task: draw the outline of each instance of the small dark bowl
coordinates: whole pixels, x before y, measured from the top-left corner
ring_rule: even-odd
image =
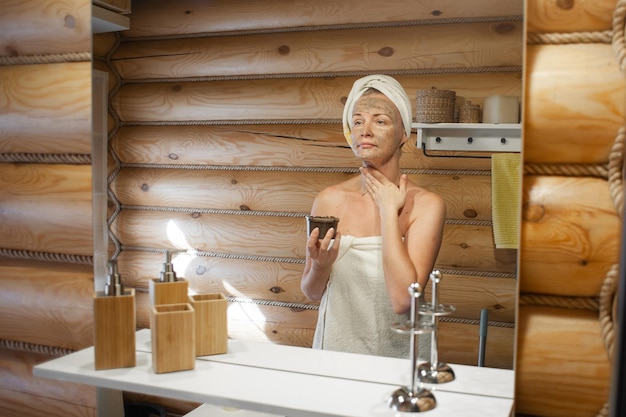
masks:
[[[319,238],[322,239],[330,228],[334,228],[334,234],[333,238],[336,237],[337,228],[339,219],[331,216],[322,217],[318,216],[306,216],[307,224],[307,236],[310,236],[311,231],[317,227],[320,231]]]

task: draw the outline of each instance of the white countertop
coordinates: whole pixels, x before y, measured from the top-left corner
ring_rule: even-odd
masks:
[[[157,374],[152,370],[150,330],[137,331],[137,367],[95,371],[94,366],[94,350],[90,348],[35,366],[34,372],[36,376],[87,384],[102,388],[140,393],[188,401],[206,403],[292,417],[327,416],[360,417],[392,417],[404,414],[394,412],[386,404],[388,398],[398,387],[410,385],[410,360],[325,351],[260,342],[229,340],[228,353],[197,358],[194,370]],[[450,364],[456,375],[456,381],[429,387],[437,399],[437,407],[427,412],[427,416],[508,417],[512,411],[514,391],[514,371]]]

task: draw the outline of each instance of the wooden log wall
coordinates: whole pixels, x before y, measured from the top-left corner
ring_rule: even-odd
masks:
[[[93,292],[91,198],[91,45],[90,2],[86,0],[27,0],[16,2],[4,2],[0,16],[0,188],[0,400],[3,416],[95,416],[95,388],[33,377],[31,368],[36,364],[93,344],[91,299]]]
[[[355,174],[358,163],[342,136],[340,120],[344,102],[353,82],[362,75],[381,72],[394,75],[413,99],[418,89],[454,89],[460,99],[482,104],[484,97],[495,94],[522,96],[523,2],[493,5],[491,1],[475,1],[471,7],[459,0],[439,3],[436,10],[412,1],[397,1],[392,9],[377,3],[327,0],[307,9],[284,2],[204,2],[189,0],[182,2],[134,1],[130,30],[121,33],[118,42],[108,36],[96,37],[95,49],[107,57],[96,61],[95,68],[109,71],[111,84],[111,142],[113,207],[111,220],[117,259],[124,284],[138,289],[138,326],[149,327],[146,292],[149,280],[158,277],[165,250],[185,249],[189,252],[175,258],[176,271],[197,292],[223,292],[229,299],[229,337],[257,339],[299,346],[311,346],[318,306],[308,301],[299,290],[305,254],[305,218],[318,191]],[[491,220],[490,158],[428,157],[415,145],[415,133],[400,162],[412,180],[442,195],[448,207],[444,241],[436,266],[444,272],[440,301],[457,306],[454,316],[441,322],[441,358],[447,362],[477,364],[479,319],[481,308],[490,309],[487,366],[509,368],[513,367],[517,284],[517,249],[495,249]]]
[[[516,408],[519,414],[543,416],[587,416],[606,415],[611,375],[610,351],[613,337],[613,298],[615,293],[620,248],[622,175],[623,156],[621,151],[624,121],[624,75],[620,69],[617,45],[612,43],[612,36],[624,31],[623,16],[619,18],[625,2],[612,0],[569,2],[535,0],[527,2],[527,44],[525,76],[524,170],[519,320],[517,354]]]

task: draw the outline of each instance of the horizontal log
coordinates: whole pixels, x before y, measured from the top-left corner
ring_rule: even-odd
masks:
[[[0,27],[2,27],[3,35],[0,39],[0,56],[10,56],[8,57],[35,55],[59,54],[91,51],[91,3],[87,0],[25,0],[14,2],[6,2],[3,6],[3,12],[0,16]]]
[[[93,274],[91,266],[49,263],[47,262],[3,260],[0,265],[0,338],[28,343],[77,350],[93,345]]]
[[[443,0],[438,2],[435,9],[429,4],[416,3],[410,0],[395,1],[393,7],[373,0],[362,1],[350,0],[323,0],[304,6],[300,4],[287,1],[276,0],[260,3],[254,3],[243,0],[235,1],[223,0],[211,2],[210,7],[200,0],[186,0],[173,3],[166,0],[133,0],[132,9],[132,24],[130,29],[121,33],[124,38],[172,35],[207,32],[212,33],[221,32],[266,30],[288,28],[299,29],[310,26],[325,26],[385,22],[457,19],[464,18],[473,19],[483,16],[511,16],[523,14],[523,1],[492,2],[488,0],[476,0],[469,2],[462,0]]]
[[[172,126],[126,126],[121,128],[111,141],[111,146],[124,164],[210,165],[273,166],[281,166],[307,168],[318,167],[354,167],[361,165],[345,142],[340,123],[321,124],[313,123],[300,124],[288,124],[260,125]],[[403,148],[401,163],[402,168],[470,170],[490,170],[490,160],[485,158],[427,157],[416,146],[416,137],[414,132],[411,139]]]
[[[276,327],[273,322],[267,323],[273,316],[270,312],[278,307],[270,307],[247,304],[238,304],[229,306],[229,334],[232,338],[249,340],[268,341],[274,343],[307,347],[311,346],[316,321],[317,313],[309,311],[296,313],[309,319],[309,326],[305,328],[302,324],[293,329],[292,338],[286,343],[285,332]],[[440,347],[440,360],[451,363],[476,365],[478,356],[478,325],[455,323],[440,322],[438,342]],[[514,345],[514,329],[490,326],[488,330],[486,366],[512,369]],[[281,311],[276,318],[279,319],[285,314]]]
[[[117,32],[108,32],[106,33],[99,33],[93,35],[93,59],[94,67],[97,62],[104,63],[108,54],[116,47],[117,43]]]
[[[77,403],[70,403],[66,401],[54,398],[46,398],[35,395],[30,395],[10,389],[0,388],[0,403],[2,403],[3,416],[8,417],[19,417],[23,416],[36,417],[48,417],[52,416],[75,417],[96,417],[96,409]],[[60,386],[70,389],[66,384]],[[61,384],[57,381],[54,382]]]
[[[612,29],[612,18],[613,12],[617,4],[617,0],[606,0],[563,2],[549,0],[534,0],[536,1],[527,2],[526,19],[529,32],[544,33],[560,33],[583,32],[607,31]]]
[[[0,198],[2,202],[0,213],[0,246],[6,248],[63,254],[91,256],[93,248],[92,241],[92,223],[91,166],[28,164],[0,164]]]
[[[563,163],[598,164],[607,162],[611,148],[624,121],[624,107],[626,83],[611,45],[599,44],[571,44],[567,45],[529,45],[527,49],[527,68],[533,68],[528,73],[527,91],[524,109],[524,163]]]
[[[0,103],[0,153],[72,153],[87,154],[91,153],[91,62],[74,63],[29,65],[4,66],[0,70],[0,85],[6,86],[3,90],[4,99]]]
[[[124,42],[113,54],[112,63],[125,81],[136,80],[205,77],[233,77],[272,74],[342,73],[347,71],[382,72],[401,69],[461,69],[491,67],[522,67],[522,22],[518,21],[498,22],[376,28],[376,37],[371,37],[371,28],[308,32],[278,33],[146,41]]]
[[[320,172],[241,171],[231,170],[226,171],[169,169],[126,168],[121,170],[112,185],[112,189],[122,205],[156,207],[268,211],[309,213],[316,194],[324,188],[342,181],[355,174]],[[454,174],[454,172],[449,175],[435,174],[410,174],[409,178],[417,184],[438,194],[444,199],[447,209],[446,218],[491,221],[491,176]]]
[[[0,349],[0,402],[2,406],[3,416],[49,416],[53,415],[82,417],[95,415],[96,400],[95,396],[96,390],[93,386],[35,377],[32,374],[32,368],[39,363],[54,359],[54,356],[38,353],[6,349]]]
[[[124,122],[167,122],[232,120],[237,121],[264,120],[293,120],[302,121],[320,119],[341,120],[344,102],[356,77],[338,78],[274,79],[160,83],[130,83],[122,86],[112,100],[111,105]],[[468,74],[447,74],[404,76],[396,76],[410,97],[414,97],[417,90],[435,87],[456,91],[457,95],[478,104],[482,103],[484,97],[495,94],[514,95],[519,96],[521,92],[521,73],[472,73]]]
[[[201,213],[197,211],[187,213],[133,210],[122,210],[112,227],[113,232],[124,247],[136,247],[162,249],[179,248],[220,253],[236,257],[272,257],[301,259],[305,258],[306,228],[306,221],[304,217],[289,217]],[[460,269],[474,271],[487,271],[515,274],[518,251],[510,249],[495,249],[491,227],[459,224],[445,224],[443,241],[436,265],[442,269]]]
[[[515,319],[517,304],[517,280],[510,278],[501,278],[476,275],[477,276],[457,275],[453,273],[443,274],[443,278],[438,288],[438,299],[440,303],[454,306],[456,310],[447,317],[455,319],[462,319],[479,321],[481,317],[481,309],[487,309],[489,322],[515,323]],[[432,281],[430,281],[425,290],[426,299],[432,302]]]
[[[524,181],[523,209],[522,218],[522,239],[520,271],[520,291],[524,292],[570,296],[597,296],[606,275],[619,258],[620,234],[620,218],[611,199],[608,184],[605,180],[587,177],[525,176]]]
[[[179,278],[187,279],[190,291],[198,293],[222,293],[229,297],[238,297],[284,303],[313,304],[302,293],[300,287],[302,273],[304,265],[300,263],[285,263],[256,260],[215,258],[180,254],[173,257],[174,267]],[[489,320],[512,323],[515,319],[517,284],[516,279],[476,275],[458,275],[447,273],[439,291],[440,302],[454,305],[457,309],[450,317],[479,320],[481,308],[489,309]],[[147,291],[149,280],[158,278],[164,258],[162,254],[131,251],[122,251],[118,259],[119,269],[124,285]],[[427,298],[431,298],[431,284],[426,289]]]
[[[439,360],[445,363],[477,366],[480,335],[479,324],[468,324],[439,321],[438,326],[438,334]],[[493,368],[510,369],[514,368],[515,328],[489,326],[487,330],[487,337],[485,347],[485,361],[484,366]]]
[[[579,417],[596,415],[608,399],[611,376],[611,367],[603,343],[597,312],[571,309],[548,307],[521,306],[519,310],[519,322],[516,373],[516,412],[527,415],[540,415],[558,417]]]

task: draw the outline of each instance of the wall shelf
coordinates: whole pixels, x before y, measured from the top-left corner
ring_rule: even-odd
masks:
[[[521,152],[522,145],[521,134],[521,124],[499,124],[477,123],[413,123],[412,128],[417,130],[417,147],[426,151],[449,151],[472,152]]]

